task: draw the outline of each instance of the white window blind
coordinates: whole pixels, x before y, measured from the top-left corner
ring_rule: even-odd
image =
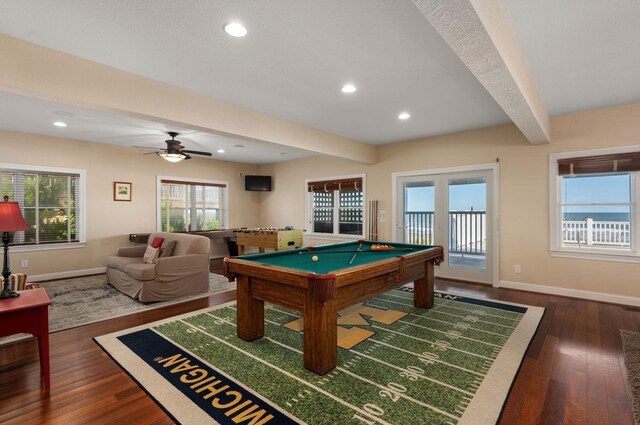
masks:
[[[2,196],[7,195],[11,201],[18,202],[29,230],[21,232],[16,232],[13,236],[13,245],[35,245],[79,242],[81,238],[79,225],[83,212],[81,208],[80,174],[62,172],[1,169],[0,174],[0,187],[2,191]]]

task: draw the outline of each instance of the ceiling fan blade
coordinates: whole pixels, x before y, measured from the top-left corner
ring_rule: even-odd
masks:
[[[210,152],[196,151],[184,149],[182,149],[181,152],[184,153],[194,154],[199,155],[208,156],[212,156],[212,154]]]
[[[132,146],[135,148],[150,150],[161,151],[165,150],[165,148],[150,147],[138,146]]]

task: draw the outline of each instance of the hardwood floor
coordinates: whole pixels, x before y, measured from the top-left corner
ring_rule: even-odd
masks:
[[[640,311],[625,308],[621,306],[496,288],[438,279],[435,284],[438,290],[544,307],[546,312],[518,373],[499,423],[504,425],[521,424],[564,424],[633,425],[626,384],[619,329],[638,331],[640,324]],[[229,292],[202,299],[58,332],[51,334],[51,392],[44,392],[40,374],[36,343],[33,339],[0,346],[0,424],[169,424],[173,422],[153,400],[94,343],[93,337],[229,301],[235,298],[235,292]]]

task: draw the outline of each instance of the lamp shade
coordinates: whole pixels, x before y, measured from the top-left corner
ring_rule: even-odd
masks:
[[[10,202],[6,201],[4,202],[0,202],[0,232],[13,232],[27,230],[30,228],[25,221],[21,212],[19,204],[16,202]]]

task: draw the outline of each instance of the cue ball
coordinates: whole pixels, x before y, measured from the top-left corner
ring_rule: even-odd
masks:
[[[318,256],[315,255],[311,257],[312,261],[317,262],[318,260]]]

